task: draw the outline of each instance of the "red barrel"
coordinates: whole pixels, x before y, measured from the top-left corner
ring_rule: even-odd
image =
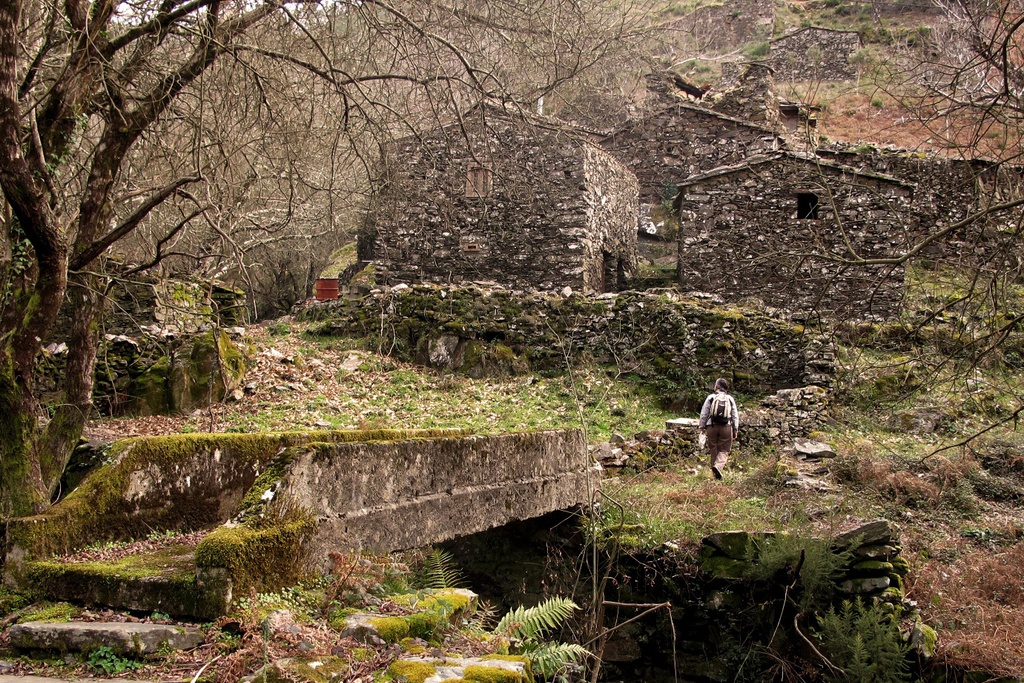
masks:
[[[316,281],[316,299],[319,301],[337,299],[339,290],[337,278],[321,278]]]

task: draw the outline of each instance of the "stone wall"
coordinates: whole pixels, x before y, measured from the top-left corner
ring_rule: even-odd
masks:
[[[855,32],[815,27],[806,27],[770,41],[770,51],[767,63],[774,70],[776,79],[782,81],[847,81],[857,79],[857,68],[850,60],[861,48],[860,36]]]
[[[600,485],[598,472],[592,469],[581,430],[566,430],[487,436],[470,436],[353,444],[313,444],[292,458],[280,483],[271,489],[276,496],[313,513],[318,522],[310,547],[314,562],[328,563],[328,553],[338,551],[370,551],[383,554],[402,549],[422,547],[521,520],[588,503]]]
[[[774,77],[771,69],[761,62],[737,63],[727,63],[732,68],[728,69],[723,64],[723,81],[724,89],[708,96],[708,104],[719,112],[776,131],[781,130],[780,121],[779,101],[774,89]],[[730,74],[726,82],[727,70]]]
[[[925,155],[904,150],[836,144],[818,151],[821,157],[868,171],[886,174],[915,185],[913,208],[921,227],[919,237],[965,218],[989,205],[1024,195],[1024,172],[1019,166],[999,165],[982,160],[949,158],[933,155]],[[988,220],[979,221],[947,237],[927,249],[923,255],[955,258],[967,266],[993,254],[1015,252],[1015,235],[1016,213],[1008,212]]]
[[[639,180],[641,201],[651,204],[671,203],[681,182],[692,175],[726,164],[735,163],[758,153],[779,149],[782,144],[780,137],[771,130],[711,110],[686,101],[674,92],[675,86],[663,82],[655,86],[662,90],[653,109],[641,117],[622,126],[603,140],[603,146],[633,171]]]
[[[679,283],[684,291],[714,292],[729,301],[755,300],[784,310],[840,316],[878,317],[891,315],[901,302],[903,287],[902,267],[842,265],[822,258],[815,254],[833,254],[843,259],[854,258],[846,244],[856,252],[856,258],[880,258],[906,247],[917,228],[910,187],[880,176],[859,175],[841,167],[806,160],[793,155],[780,155],[696,177],[682,187],[678,204],[681,225]],[[797,218],[803,202],[817,202],[817,217]]]
[[[727,376],[742,391],[774,391],[783,387],[803,386],[811,381],[826,382],[818,362],[824,352],[802,328],[754,311],[715,307],[697,299],[682,298],[673,292],[626,292],[615,295],[565,297],[478,288],[446,288],[420,285],[412,288],[375,292],[365,298],[316,303],[297,313],[301,320],[323,320],[320,333],[366,339],[371,344],[406,359],[477,376],[491,372],[515,372],[517,368],[564,369],[566,363],[588,358],[653,381],[672,399],[692,390],[694,400],[703,400],[707,387],[717,376]]]
[[[378,283],[489,281],[521,288],[552,289],[568,286],[578,289],[601,289],[605,265],[600,255],[612,251],[628,277],[635,270],[636,190],[626,169],[591,144],[584,133],[556,120],[507,112],[491,106],[480,106],[469,112],[463,122],[399,141],[387,150],[379,192],[373,202],[373,239],[363,241],[362,259],[374,261]]]
[[[238,510],[244,495],[285,448],[311,442],[366,442],[461,434],[462,430],[349,430],[337,431],[245,434],[192,434],[124,439],[111,446],[108,463],[93,471],[78,488],[39,516],[9,520],[6,549],[9,569],[12,559],[39,558],[72,552],[92,543],[133,540],[161,531],[192,531],[228,521]]]
[[[584,168],[591,190],[587,195],[588,234],[581,236],[585,245],[584,263],[589,267],[584,278],[584,289],[598,292],[619,291],[627,288],[629,278],[635,271],[639,258],[637,239],[638,185],[635,175],[609,154],[600,149],[588,145],[584,149]]]

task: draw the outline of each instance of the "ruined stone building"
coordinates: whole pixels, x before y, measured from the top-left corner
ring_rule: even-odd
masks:
[[[858,32],[816,27],[805,27],[769,40],[770,50],[766,62],[774,71],[776,79],[782,81],[841,81],[856,80],[857,70],[852,58],[863,47]]]
[[[637,266],[638,191],[636,177],[622,164],[592,141],[590,133],[553,119],[529,114],[492,104],[480,104],[464,114],[460,121],[392,143],[385,155],[379,189],[372,208],[373,227],[363,240],[361,258],[374,262],[378,284],[487,281],[522,289],[572,289],[602,292],[623,288]]]
[[[885,316],[892,312],[901,300],[903,285],[902,267],[856,265],[855,260],[887,257],[908,244],[918,228],[911,207],[913,186],[893,178],[786,151],[758,156],[692,176],[681,183],[676,205],[680,216],[678,276],[681,289],[716,293],[727,301],[756,300],[767,305],[793,311],[812,311],[826,315]]]
[[[661,80],[651,79],[651,88],[655,96],[646,112],[617,128],[603,139],[602,146],[630,168],[639,180],[641,201],[650,204],[673,201],[677,193],[679,183],[691,176],[720,166],[739,162],[751,156],[785,148],[785,142],[772,126],[758,124],[700,105],[681,94],[671,84]]]

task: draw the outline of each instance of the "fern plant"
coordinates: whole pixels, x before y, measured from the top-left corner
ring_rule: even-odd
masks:
[[[455,558],[449,553],[441,549],[435,549],[424,559],[422,571],[423,577],[422,583],[425,588],[439,590],[459,587],[463,580],[462,574],[455,565]]]
[[[877,605],[865,605],[859,599],[855,602],[844,601],[839,612],[832,608],[820,618],[817,636],[832,663],[842,669],[842,673],[834,672],[828,679],[837,683],[856,681],[860,683],[904,683],[909,680],[908,646],[904,643],[897,626],[887,614]]]
[[[580,667],[591,653],[578,644],[542,641],[544,637],[556,629],[579,608],[575,603],[565,598],[551,598],[534,607],[526,608],[521,606],[508,612],[495,627],[494,632],[513,641],[516,653],[526,657],[534,671],[545,680],[557,679],[560,673],[571,667]]]

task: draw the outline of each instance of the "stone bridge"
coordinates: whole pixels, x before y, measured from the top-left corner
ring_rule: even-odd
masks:
[[[244,435],[185,435],[125,440],[114,445],[110,463],[96,470],[70,495],[41,516],[11,520],[7,535],[4,574],[7,583],[62,599],[123,608],[211,618],[226,612],[234,595],[277,589],[315,571],[328,571],[335,553],[371,552],[380,553],[425,546],[589,502],[599,481],[579,429],[485,436],[458,430],[376,430]],[[74,553],[91,544],[144,538],[170,531],[202,532],[177,543],[173,537],[114,560],[92,561]]]

